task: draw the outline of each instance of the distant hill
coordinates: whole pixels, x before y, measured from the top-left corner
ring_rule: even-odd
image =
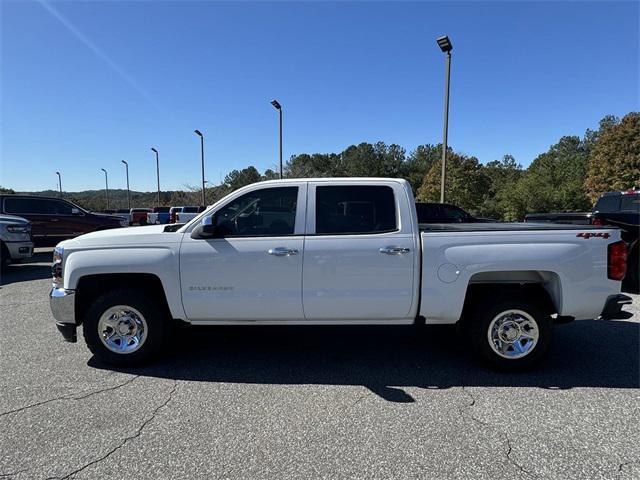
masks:
[[[62,192],[62,198],[72,202],[87,210],[94,211],[101,211],[106,209],[106,203],[105,190],[88,190],[79,192]],[[199,205],[201,201],[201,190],[186,191],[161,191],[160,196],[160,203],[165,206],[184,205]],[[157,192],[149,192],[131,191],[131,208],[151,208],[157,205]],[[109,209],[127,209],[127,191],[123,189],[109,189]],[[207,203],[211,204],[230,190],[224,186],[217,186],[206,189]],[[60,198],[60,193],[55,190],[44,190],[35,192],[14,192],[20,194]],[[2,189],[6,193],[14,193],[8,189]]]

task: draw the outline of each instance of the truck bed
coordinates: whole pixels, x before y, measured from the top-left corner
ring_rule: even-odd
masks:
[[[527,222],[527,223],[520,222],[506,223],[495,222],[497,223],[476,223],[432,224],[419,224],[419,228],[421,232],[466,232],[519,231],[566,231],[603,230],[602,226],[566,224],[540,223]],[[606,227],[606,229],[611,229],[611,227]]]

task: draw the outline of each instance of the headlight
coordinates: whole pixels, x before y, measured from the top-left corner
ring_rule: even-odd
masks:
[[[6,228],[9,233],[29,233],[31,230],[31,226],[29,225],[8,225]]]
[[[63,282],[63,275],[62,264],[63,260],[64,248],[62,247],[55,247],[53,254],[53,261],[52,270],[53,284],[57,286],[61,285]]]

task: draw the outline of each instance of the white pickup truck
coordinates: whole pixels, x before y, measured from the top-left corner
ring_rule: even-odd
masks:
[[[66,340],[76,342],[76,328],[81,324],[88,349],[107,362],[129,365],[144,361],[160,351],[175,320],[197,325],[332,324],[458,324],[477,353],[496,366],[515,370],[536,363],[550,346],[552,324],[578,319],[621,318],[621,307],[632,299],[619,293],[625,270],[626,247],[617,229],[586,226],[482,223],[419,226],[411,188],[406,180],[374,178],[270,180],[241,188],[216,203],[186,225],[156,226],[94,232],[60,243],[54,252],[53,283],[49,301],[58,328]]]

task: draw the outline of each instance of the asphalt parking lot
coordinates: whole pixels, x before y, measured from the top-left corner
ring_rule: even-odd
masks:
[[[0,478],[32,479],[307,478],[591,478],[640,478],[640,296],[635,295],[631,318],[619,321],[583,321],[557,327],[551,354],[539,369],[523,374],[499,374],[482,367],[469,354],[451,329],[402,327],[217,327],[179,330],[172,340],[171,351],[155,364],[141,369],[119,370],[95,361],[80,338],[77,344],[65,343],[55,328],[48,306],[50,252],[39,252],[31,263],[12,266],[2,279],[1,302]]]

